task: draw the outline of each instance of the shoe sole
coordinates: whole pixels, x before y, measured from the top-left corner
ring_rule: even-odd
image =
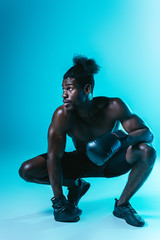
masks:
[[[80,219],[79,215],[78,217],[76,217],[72,219],[65,219],[63,220],[56,217],[55,216],[55,221],[62,222],[78,222]]]

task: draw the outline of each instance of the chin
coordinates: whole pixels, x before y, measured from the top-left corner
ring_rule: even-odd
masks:
[[[74,110],[73,106],[69,104],[65,104],[64,106],[66,110],[66,111],[70,112],[68,111],[73,111]]]

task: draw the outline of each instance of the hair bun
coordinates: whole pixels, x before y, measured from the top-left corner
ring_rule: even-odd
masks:
[[[76,55],[73,59],[74,66],[80,67],[82,70],[88,74],[94,74],[98,73],[98,72],[100,68],[99,64],[98,66],[94,59],[89,59],[86,57],[79,55],[77,57]]]

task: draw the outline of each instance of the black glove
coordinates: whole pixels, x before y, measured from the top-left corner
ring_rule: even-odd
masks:
[[[70,203],[65,197],[66,196],[62,196],[58,198],[54,198],[54,196],[51,200],[53,205],[52,206],[54,209],[54,217],[56,221],[65,222],[75,222],[79,221],[80,217],[79,216],[81,215],[82,211],[76,206]]]
[[[128,145],[128,140],[127,142],[128,136],[128,135],[121,130],[117,130],[117,131],[110,133],[105,134],[92,141],[88,142],[86,149],[86,153],[90,160],[95,163],[95,164],[100,166],[102,165],[118,151],[116,150],[118,150],[123,147],[127,147]]]

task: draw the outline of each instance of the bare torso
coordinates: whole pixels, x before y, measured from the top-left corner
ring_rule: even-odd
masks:
[[[68,122],[67,135],[69,135],[72,139],[76,149],[79,150],[85,150],[86,145],[88,141],[92,140],[99,136],[117,129],[119,124],[119,120],[118,122],[114,117],[114,114],[112,114],[113,110],[113,105],[115,100],[113,98],[111,99],[104,97],[96,97],[98,98],[93,98],[93,106],[91,114],[90,112],[90,117],[89,119],[79,116],[75,111],[71,113],[65,113],[68,114]]]

